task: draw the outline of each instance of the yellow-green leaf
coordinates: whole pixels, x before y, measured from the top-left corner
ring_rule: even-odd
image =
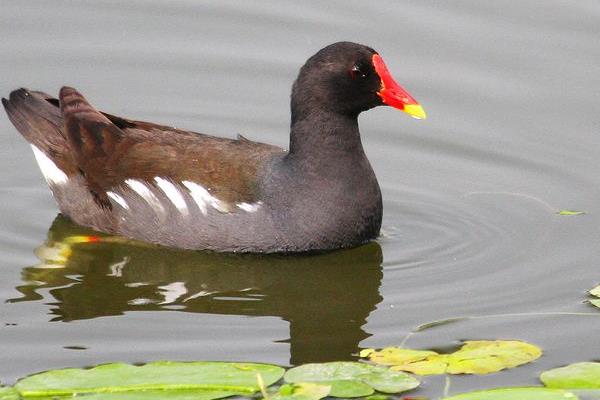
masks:
[[[448,366],[447,355],[440,355],[436,354],[428,357],[424,360],[410,363],[402,364],[398,366],[392,366],[391,369],[394,370],[399,370],[413,373],[419,375],[437,375],[446,373]]]
[[[590,294],[596,297],[600,297],[600,284],[588,292],[590,293]]]
[[[19,400],[19,396],[17,391],[11,387],[0,387],[0,400]]]
[[[441,354],[431,351],[422,351],[391,347],[370,353],[368,358],[377,364],[390,365],[392,370],[411,372],[420,375],[427,375],[448,373],[453,374],[485,374],[495,372],[530,362],[540,357],[542,352],[539,347],[520,341],[467,341],[460,350],[450,354]]]
[[[359,357],[364,358],[366,358],[371,354],[375,352],[375,349],[371,348],[366,348],[368,349],[362,349],[359,353]]]
[[[485,374],[499,371],[508,368],[512,368],[535,360],[541,356],[542,352],[539,347],[520,341],[467,341],[461,349],[454,353],[448,356],[448,367],[447,372],[451,374]]]
[[[582,211],[568,210],[559,210],[557,214],[565,216],[575,216],[584,214],[586,213]]]
[[[396,347],[388,347],[377,351],[373,351],[368,354],[370,360],[376,364],[387,365],[392,365],[396,366],[423,360],[432,355],[437,355],[437,353],[432,351],[415,350]],[[365,357],[362,354],[361,357]]]

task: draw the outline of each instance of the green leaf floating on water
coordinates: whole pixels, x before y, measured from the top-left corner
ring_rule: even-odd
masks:
[[[504,388],[478,391],[466,393],[444,398],[443,400],[577,400],[578,396],[570,392],[562,390],[537,387],[532,387],[530,388]]]
[[[390,398],[390,396],[382,394],[376,393],[365,398],[365,400],[389,400]],[[417,399],[415,400],[419,399],[414,397],[409,397],[412,399]],[[405,397],[404,399],[406,399]]]
[[[281,386],[278,394],[270,397],[270,400],[318,400],[328,396],[331,390],[331,386],[327,385],[312,383],[300,383],[296,384],[286,384]]]
[[[284,378],[286,382],[294,383],[307,382],[317,383],[331,386],[330,396],[347,398],[368,396],[376,390],[385,393],[397,393],[410,390],[419,386],[419,381],[408,374],[383,367],[354,362],[330,362],[328,363],[319,363],[305,364],[291,369],[286,372]]]
[[[149,363],[141,366],[120,363],[105,364],[89,369],[73,368],[49,371],[27,377],[19,381],[14,387],[23,396],[55,396],[85,393],[124,393],[136,391],[161,391],[165,398],[165,391],[186,391],[172,394],[183,396],[175,398],[187,399],[184,395],[196,391],[203,400],[230,396],[234,394],[251,394],[259,390],[257,374],[260,374],[267,387],[276,382],[283,376],[284,369],[275,365],[247,363],[209,362],[176,362],[165,361]],[[124,395],[123,399],[132,398]]]
[[[18,393],[14,388],[10,387],[0,387],[0,400],[19,400],[19,397]]]
[[[385,348],[379,351],[364,351],[360,354],[368,354],[369,359],[376,363],[391,366],[391,370],[406,371],[421,375],[428,375],[449,373],[450,374],[486,374],[521,365],[532,361],[540,357],[542,352],[539,347],[520,341],[466,341],[461,349],[451,354],[441,354],[431,351],[423,351],[392,347]]]
[[[138,391],[111,393],[98,393],[79,395],[73,399],[92,400],[211,400],[243,394],[234,392],[210,390],[136,390]],[[38,396],[32,397],[26,396],[25,400],[69,400],[73,398],[72,396],[67,397],[45,396]]]
[[[568,210],[561,210],[557,212],[558,215],[569,216],[574,216],[586,214],[582,211]]]
[[[596,362],[582,362],[571,364],[567,366],[546,371],[541,374],[540,378],[544,385],[551,388],[572,389],[600,389],[600,363]]]

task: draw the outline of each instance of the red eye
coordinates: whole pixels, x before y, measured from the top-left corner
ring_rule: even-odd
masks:
[[[360,66],[359,65],[354,65],[351,69],[350,71],[350,75],[353,80],[362,79],[366,78],[368,75],[368,71]]]

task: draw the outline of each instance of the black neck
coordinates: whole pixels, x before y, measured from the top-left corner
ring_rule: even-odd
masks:
[[[347,157],[364,156],[358,125],[357,116],[350,116],[324,110],[317,110],[316,112],[308,113],[299,118],[293,118],[291,127],[289,153],[291,157],[311,159],[315,161],[322,158],[329,159],[335,159],[341,157]]]

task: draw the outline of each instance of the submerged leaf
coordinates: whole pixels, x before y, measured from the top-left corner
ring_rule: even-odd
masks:
[[[371,395],[375,390],[386,393],[397,393],[413,389],[419,385],[419,381],[413,377],[403,372],[393,371],[387,368],[354,362],[332,362],[328,363],[320,363],[306,364],[291,369],[286,372],[284,378],[288,382],[296,383],[303,382],[313,382],[331,386],[330,396],[337,397],[361,397]]]
[[[541,349],[536,346],[520,341],[467,341],[460,350],[450,354],[440,354],[430,351],[419,351],[394,347],[383,349],[370,354],[369,359],[377,364],[392,365],[391,369],[406,371],[421,375],[441,374],[445,373],[456,374],[485,374],[513,367],[530,362],[540,357],[542,353]]]
[[[466,393],[444,398],[443,400],[576,400],[579,398],[573,393],[562,390],[537,387],[532,387],[530,388],[507,388],[484,390]]]
[[[17,391],[14,388],[10,387],[0,387],[0,400],[19,400],[19,395]]]
[[[27,377],[19,381],[14,387],[24,396],[47,396],[70,395],[84,393],[115,393],[145,390],[181,390],[188,391],[197,390],[201,392],[212,391],[208,396],[214,396],[216,391],[228,396],[232,394],[250,394],[258,391],[257,375],[259,372],[267,386],[273,384],[282,377],[284,370],[278,366],[263,364],[215,362],[177,362],[163,361],[149,363],[141,366],[119,363],[107,364],[88,369],[73,368],[49,371]]]
[[[551,388],[572,389],[600,389],[600,362],[582,362],[571,364],[567,366],[546,371],[541,374],[540,378],[544,385]]]
[[[561,210],[557,212],[558,215],[569,216],[575,216],[584,214],[586,213],[582,211],[568,210]]]

